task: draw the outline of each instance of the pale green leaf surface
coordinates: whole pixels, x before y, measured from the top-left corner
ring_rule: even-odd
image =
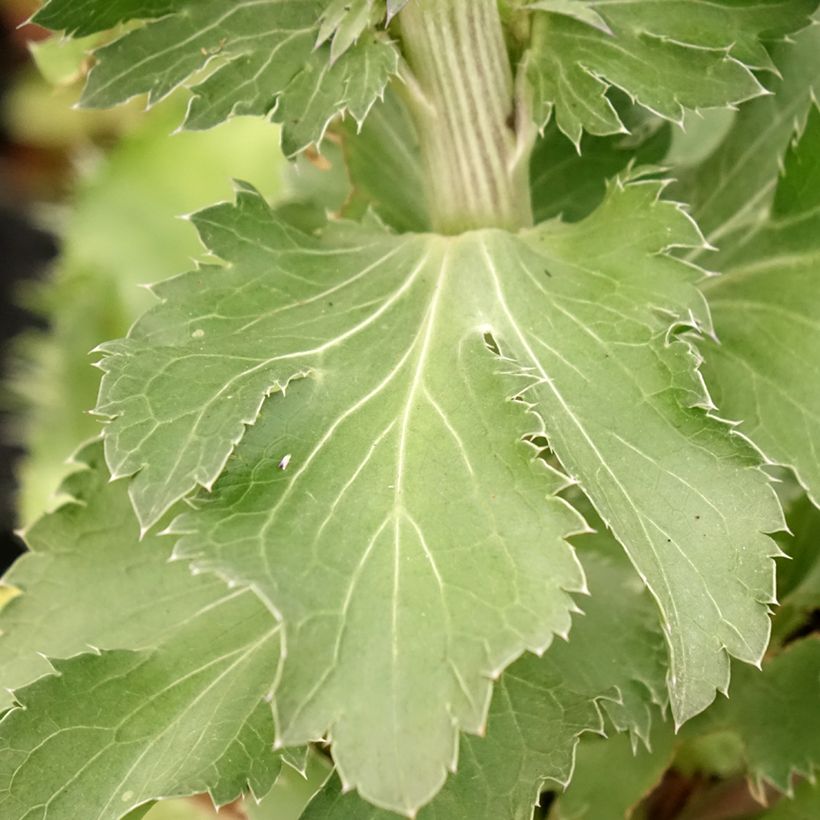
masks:
[[[623,124],[606,96],[607,85],[616,86],[651,110],[668,119],[680,122],[684,110],[732,105],[755,96],[764,91],[749,68],[771,67],[771,60],[759,40],[761,35],[782,35],[805,26],[817,4],[812,0],[748,2],[677,0],[661,3],[644,0],[618,0],[585,4],[606,24],[611,34],[563,12],[536,11],[534,42],[526,67],[534,92],[536,123],[545,124],[554,108],[557,126],[576,144],[584,131],[601,136],[623,131]]]
[[[291,383],[286,397],[259,418],[232,461],[214,504],[175,525],[178,530],[200,529],[203,534],[186,537],[176,552],[258,589],[288,623],[288,663],[278,687],[276,705],[284,743],[320,735],[330,726],[339,769],[372,799],[410,811],[437,791],[455,755],[455,724],[475,732],[484,724],[492,677],[524,649],[542,650],[555,632],[567,634],[572,603],[565,591],[583,588],[581,569],[563,537],[584,528],[582,520],[561,499],[544,497],[562,481],[536,460],[536,451],[519,440],[537,424],[523,405],[504,401],[516,384],[498,374],[499,361],[487,351],[480,331],[465,339],[463,328],[439,320],[463,294],[457,261],[451,261],[453,283],[435,284],[448,246],[446,239],[361,237],[372,245],[323,251],[312,239],[281,234],[282,265],[294,271],[286,279],[268,279],[270,258],[255,259],[260,239],[274,249],[269,210],[255,195],[244,193],[239,208],[218,208],[197,217],[212,246],[233,261],[233,268],[209,274],[231,301],[232,286],[222,278],[233,271],[245,282],[251,265],[259,270],[258,284],[272,296],[260,317],[258,295],[253,317],[241,318],[241,299],[216,311],[233,313],[243,330],[236,343],[268,346],[274,335],[281,350],[295,343],[294,354],[257,370],[256,384],[234,380],[233,405],[224,405],[232,423],[240,400],[255,414],[273,371],[285,367],[324,376]],[[210,528],[226,503],[232,505],[241,496],[251,503],[239,517],[225,511],[230,557],[212,551]],[[199,325],[185,331],[207,358],[218,330],[203,316],[203,335],[192,337]],[[368,348],[378,352],[361,376],[350,379],[354,361]],[[214,378],[248,357],[228,350],[222,365],[215,360]],[[291,312],[282,300],[284,287],[308,309]],[[318,358],[302,349],[304,342],[326,345]],[[237,243],[237,232],[255,225],[261,232]],[[128,345],[108,349],[134,364]],[[146,336],[140,343],[148,359],[158,350]],[[108,357],[109,383],[117,389],[116,364]],[[169,359],[170,379],[188,379]],[[449,487],[445,495],[426,492],[433,482]],[[433,347],[441,345],[448,355],[432,360]],[[188,285],[178,278],[159,295],[168,298],[167,288]],[[488,590],[485,581],[489,574],[499,580]],[[232,527],[241,520],[247,539]],[[356,335],[358,345],[340,344]],[[379,277],[366,274],[380,264]],[[222,494],[233,483],[237,493]]]
[[[733,757],[741,759],[753,792],[763,801],[767,784],[789,795],[798,777],[812,778],[820,764],[820,641],[815,634],[791,643],[766,660],[761,671],[746,667],[735,667],[729,699],[720,699],[706,712],[684,728],[683,739],[694,738],[696,742],[706,742],[710,738],[723,738],[728,756],[724,762],[728,765]],[[736,743],[731,743],[730,734],[736,738]]]
[[[729,109],[707,109],[703,111],[687,111],[681,128],[671,128],[672,137],[668,152],[664,160],[664,165],[675,170],[676,175],[682,169],[699,165],[709,157],[723,144],[737,117],[737,110]],[[750,107],[755,101],[747,103]]]
[[[652,602],[639,578],[629,571],[629,564],[614,538],[600,527],[596,533],[584,536],[577,541],[589,580],[590,598],[580,600],[584,614],[575,619],[569,644],[559,643],[550,650],[549,659],[556,664],[567,686],[599,700],[611,724],[619,732],[629,733],[631,746],[650,744],[652,727],[668,704],[665,678],[667,665],[663,636],[653,616]]]
[[[766,86],[772,93],[743,105],[723,143],[704,161],[692,169],[675,170],[679,182],[670,188],[670,194],[690,204],[694,216],[710,243],[722,246],[726,237],[739,228],[755,224],[765,215],[772,200],[784,154],[797,126],[804,123],[813,95],[820,89],[820,26],[816,24],[793,36],[793,42],[776,43],[772,48],[772,58],[782,78],[766,75]],[[706,256],[703,264],[712,265],[712,259]]]
[[[741,242],[729,243],[714,263],[724,274],[707,281],[703,288],[713,313],[718,342],[708,344],[704,374],[723,416],[741,421],[739,429],[751,438],[772,460],[792,468],[816,504],[820,502],[820,453],[816,447],[820,437],[820,289],[816,286],[820,256],[820,110],[813,106],[803,134],[790,150],[768,219]]]
[[[160,100],[213,61],[217,67],[194,89],[185,125],[192,129],[209,128],[236,114],[273,115],[283,123],[282,140],[286,153],[293,154],[320,140],[329,121],[336,113],[346,110],[361,120],[396,68],[398,55],[394,44],[370,34],[351,47],[331,67],[328,47],[314,52],[319,17],[325,4],[317,0],[242,0],[227,7],[222,0],[179,0],[166,9],[169,13],[132,30],[95,53],[97,62],[89,77],[81,102],[89,107],[109,107],[146,92],[150,105]],[[136,2],[131,7],[102,12],[104,21],[150,16],[148,8]],[[73,12],[50,5],[41,13],[50,26],[70,28]]]
[[[542,659],[527,654],[507,670],[496,686],[485,739],[463,737],[458,772],[450,777],[441,792],[417,816],[424,820],[529,820],[540,789],[547,778],[565,782],[571,777],[575,745],[581,732],[601,730],[602,722],[593,700],[570,689],[548,659],[549,653]],[[374,807],[352,792],[344,793],[339,776],[334,776],[308,806],[300,820],[398,820],[397,815]]]
[[[650,710],[660,717],[653,704],[664,702],[664,657],[662,635],[652,627],[652,602],[632,573],[626,560],[618,550],[611,538],[595,536],[607,546],[603,552],[587,552],[583,560],[590,579],[591,598],[583,600],[585,613],[575,621],[569,643],[555,644],[542,659],[527,654],[504,672],[495,688],[485,738],[462,736],[458,769],[434,800],[419,813],[419,820],[529,820],[540,790],[550,781],[563,786],[572,777],[576,744],[581,733],[602,731],[603,723],[595,703],[602,705],[633,733],[648,737]],[[339,778],[333,778],[307,808],[302,820],[390,820],[395,814],[374,809],[354,794],[342,794]],[[586,537],[579,541],[579,547],[590,546]]]
[[[175,633],[155,649],[138,651],[112,650],[52,662],[57,674],[48,675],[14,694],[21,707],[8,711],[0,726],[0,813],[9,820],[43,818],[116,820],[149,800],[209,791],[218,805],[234,800],[248,787],[263,794],[271,787],[280,763],[272,751],[273,727],[270,708],[261,701],[279,659],[280,629],[252,592],[245,590],[226,597],[179,623]]]
[[[221,205],[195,217],[205,242],[229,266],[201,269],[156,288],[162,303],[137,324],[129,339],[103,346],[105,375],[100,412],[108,416],[107,457],[115,475],[133,475],[131,495],[145,527],[198,484],[217,487],[173,526],[183,537],[176,554],[253,587],[289,625],[289,650],[275,699],[283,740],[296,745],[331,729],[339,771],[370,799],[408,812],[434,794],[454,753],[454,725],[475,733],[482,727],[490,680],[524,649],[539,649],[568,628],[569,590],[580,588],[580,573],[562,538],[581,526],[566,504],[550,496],[566,479],[540,466],[521,439],[527,433],[546,434],[558,458],[616,534],[659,603],[671,655],[670,698],[678,722],[700,711],[728,684],[728,654],[757,663],[768,639],[775,545],[764,533],[782,527],[782,515],[753,450],[703,409],[707,404],[690,344],[669,337],[669,322],[708,323],[695,269],[660,253],[667,247],[697,243],[700,234],[677,206],[658,200],[661,183],[614,184],[601,208],[581,224],[552,223],[517,237],[496,230],[446,237],[372,235],[345,225],[323,242],[280,225],[256,193],[242,189],[236,206]],[[369,733],[359,711],[384,715]],[[412,786],[399,782],[403,766],[416,773]],[[487,574],[505,580],[486,590]]]
[[[179,621],[228,593],[223,582],[206,576],[192,577],[188,566],[168,563],[171,541],[150,534],[142,543],[124,483],[109,483],[100,444],[93,444],[78,456],[83,467],[68,478],[63,491],[74,500],[39,520],[26,535],[31,552],[24,554],[3,578],[3,583],[22,592],[0,611],[0,680],[2,707],[12,702],[9,690],[24,686],[52,669],[43,656],[67,657],[94,647],[101,649],[138,649],[152,646],[174,629]]]
[[[331,62],[337,60],[359,39],[366,30],[380,22],[380,17],[384,17],[385,9],[383,0],[330,0],[322,15],[318,38],[319,45],[332,38],[331,53]],[[392,17],[408,0],[394,1],[388,4],[388,16]]]
[[[369,25],[371,14],[374,10],[375,0],[330,0],[320,19],[321,23],[316,41],[320,44],[332,39],[331,59],[335,60],[345,52],[358,38]]]
[[[291,81],[276,113],[276,119],[283,123],[282,148],[287,156],[293,156],[309,145],[320,141],[330,120],[328,113],[344,107],[358,124],[363,123],[373,105],[384,93],[388,77],[396,72],[398,65],[398,51],[369,33],[355,47],[349,50],[337,61],[331,64],[322,50],[314,52],[303,70]],[[230,94],[236,80],[224,77]],[[222,79],[218,73],[213,80]]]
[[[279,662],[280,628],[253,592],[232,590],[216,578],[193,577],[186,565],[169,563],[169,540],[151,536],[141,542],[124,482],[109,482],[99,442],[79,454],[84,467],[68,479],[65,492],[76,499],[38,522],[27,535],[33,551],[21,557],[3,580],[21,591],[1,612],[0,665],[4,685],[14,687],[17,706],[7,713],[0,728],[0,817],[118,818],[152,799],[208,791],[218,804],[230,803],[250,787],[260,797],[268,791],[279,770],[279,757],[273,754],[274,730],[270,706],[263,701]],[[98,654],[79,654],[93,648]]]
[[[537,0],[528,4],[525,8],[567,15],[577,20],[600,30],[608,34],[612,33],[607,23],[594,7],[594,5],[583,0]]]

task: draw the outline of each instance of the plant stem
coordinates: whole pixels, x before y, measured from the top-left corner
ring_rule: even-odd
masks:
[[[451,234],[477,228],[496,227],[514,230],[533,224],[528,179],[529,146],[517,138],[514,85],[496,0],[412,0],[399,15],[404,52],[422,98],[413,107],[426,174],[427,193],[434,230]]]

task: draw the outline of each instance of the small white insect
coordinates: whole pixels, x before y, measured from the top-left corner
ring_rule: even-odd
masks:
[[[279,462],[278,466],[280,470],[286,470],[290,462],[291,458],[291,454],[286,454]]]

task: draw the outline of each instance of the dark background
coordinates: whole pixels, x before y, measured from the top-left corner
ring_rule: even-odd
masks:
[[[5,379],[9,363],[9,340],[26,328],[43,322],[19,307],[17,294],[22,283],[43,275],[57,251],[56,239],[36,226],[33,211],[36,187],[31,181],[42,176],[47,159],[28,146],[17,144],[11,139],[4,113],[5,96],[17,73],[23,69],[28,60],[26,40],[39,35],[32,27],[18,28],[27,13],[26,3],[11,3],[0,6],[0,379]],[[15,534],[14,495],[14,464],[20,453],[15,441],[12,424],[14,404],[4,380],[0,385],[0,569],[4,569],[22,551],[22,544]]]

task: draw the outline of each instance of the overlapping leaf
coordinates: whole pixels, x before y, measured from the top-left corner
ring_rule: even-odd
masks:
[[[622,728],[647,740],[650,722],[660,717],[653,705],[664,703],[664,665],[662,635],[652,627],[652,602],[636,582],[624,557],[590,552],[583,561],[589,573],[591,598],[584,601],[585,614],[575,622],[570,642],[557,644],[542,658],[526,655],[505,671],[495,689],[485,738],[463,737],[459,768],[432,802],[419,813],[419,820],[530,820],[539,793],[549,782],[565,786],[571,778],[579,735],[586,732],[600,732],[604,725],[597,707],[602,704]],[[390,820],[397,815],[373,809],[353,793],[343,794],[339,778],[333,778],[307,808],[302,820]],[[605,537],[609,550],[618,546]]]
[[[583,588],[582,572],[563,537],[584,528],[582,520],[561,499],[544,497],[560,485],[521,438],[537,424],[523,405],[504,401],[515,385],[503,377],[479,330],[466,337],[462,326],[442,320],[464,299],[465,268],[444,238],[349,235],[356,245],[327,248],[272,221],[270,210],[255,193],[241,192],[237,207],[219,206],[196,217],[209,245],[234,264],[229,269],[199,271],[227,300],[209,287],[200,290],[200,305],[188,304],[184,330],[162,308],[127,342],[107,346],[104,412],[123,416],[110,427],[109,452],[120,474],[141,465],[145,450],[128,444],[137,436],[152,450],[160,440],[169,446],[163,461],[141,471],[131,488],[147,525],[169,499],[217,476],[246,422],[255,420],[266,392],[300,374],[313,377],[293,382],[246,435],[211,506],[175,527],[200,530],[177,549],[178,555],[196,553],[198,563],[253,586],[288,623],[288,662],[276,701],[284,742],[317,737],[331,727],[339,769],[371,798],[409,812],[436,792],[455,756],[455,725],[477,732],[484,722],[492,677],[524,649],[542,650],[555,632],[567,634],[572,603],[565,591]],[[148,379],[186,385],[194,373],[201,389],[189,395],[191,411],[180,407],[178,388],[169,390],[165,410],[131,381],[151,369]],[[187,291],[193,280],[183,276],[159,289],[169,308]],[[219,518],[227,524],[225,556],[211,538]],[[200,437],[202,446],[190,451],[182,442]],[[223,507],[239,501],[244,509],[238,516]],[[137,418],[142,407],[162,416]],[[428,488],[439,484],[448,490],[430,495]],[[160,328],[164,349],[150,328]]]
[[[816,285],[820,258],[820,110],[813,106],[804,133],[788,154],[769,218],[741,242],[726,241],[726,248],[714,264],[725,274],[710,281],[703,287],[713,311],[719,343],[708,345],[706,377],[717,393],[717,402],[726,416],[741,421],[740,429],[754,440],[771,459],[793,468],[815,502],[820,502],[820,383],[820,291]]]
[[[327,7],[322,15],[318,39],[320,44],[332,38],[331,59],[334,60],[346,52],[361,36],[369,27],[378,22],[386,13],[388,20],[397,14],[406,4],[408,0],[386,0],[386,9],[384,0],[327,0]]]
[[[606,95],[608,85],[617,86],[650,110],[672,120],[680,120],[684,108],[706,108],[730,105],[763,93],[750,68],[770,68],[772,63],[759,37],[783,35],[807,25],[817,3],[812,0],[749,2],[686,0],[660,3],[644,0],[613,0],[609,2],[530,4],[535,9],[534,38],[527,68],[534,92],[536,122],[545,123],[554,109],[558,127],[577,144],[584,130],[600,136],[622,132],[623,125]]]
[[[51,669],[44,657],[70,657],[93,646],[99,649],[140,649],[152,646],[175,629],[178,622],[227,594],[224,583],[212,577],[192,577],[186,565],[168,563],[171,542],[152,535],[139,542],[139,530],[123,483],[109,485],[100,444],[94,444],[77,456],[87,467],[72,474],[62,487],[65,494],[75,500],[39,521],[26,535],[30,549],[3,578],[3,583],[20,593],[4,607],[0,616],[0,684],[4,708],[11,702],[10,690],[25,686]]]
[[[258,195],[242,189],[236,206],[218,206],[195,217],[207,245],[230,265],[198,270],[157,288],[162,304],[137,325],[130,339],[105,346],[101,412],[112,418],[106,437],[109,462],[116,475],[132,475],[131,496],[145,527],[199,483],[215,490],[175,523],[179,556],[253,587],[288,624],[288,652],[275,701],[284,742],[297,744],[330,730],[341,775],[380,805],[409,812],[436,793],[455,754],[455,726],[474,732],[482,727],[491,679],[522,651],[540,649],[568,628],[569,591],[581,587],[580,573],[563,538],[582,525],[566,504],[548,495],[568,480],[547,470],[521,438],[546,433],[556,455],[614,531],[658,601],[670,651],[672,709],[680,722],[706,706],[728,682],[728,653],[756,663],[769,637],[766,605],[773,593],[772,541],[762,533],[781,527],[780,511],[752,450],[702,409],[707,405],[689,344],[669,338],[670,322],[709,323],[695,286],[699,271],[662,254],[664,248],[700,242],[696,228],[676,206],[658,200],[661,184],[635,181],[613,186],[600,210],[578,225],[549,224],[519,237],[492,230],[455,237],[387,236],[343,226],[323,241],[281,226]]]
[[[814,820],[820,813],[820,785],[816,781],[804,780],[796,786],[794,796],[777,802],[773,807],[760,814],[759,820]]]
[[[783,158],[796,127],[802,129],[814,95],[820,90],[820,26],[815,24],[795,35],[793,41],[775,44],[772,48],[772,58],[780,76],[766,75],[766,86],[772,92],[741,107],[729,133],[719,147],[703,162],[691,169],[676,172],[679,182],[670,189],[672,194],[690,205],[694,217],[712,245],[723,246],[733,232],[752,226],[765,216],[773,198]],[[711,265],[714,261],[706,256],[704,264]]]
[[[663,160],[670,145],[670,126],[656,117],[650,116],[637,106],[623,105],[620,115],[631,133],[607,137],[584,136],[580,145],[580,152],[563,136],[554,122],[550,123],[534,147],[530,168],[532,203],[536,223],[559,216],[565,220],[575,222],[588,215],[598,206],[605,196],[607,181],[624,171],[630,164],[653,165]]]
[[[277,661],[279,643],[278,628],[250,591],[245,591],[202,612],[157,649],[132,652],[115,650],[52,662],[56,672],[15,693],[21,707],[8,712],[0,725],[0,809],[6,818],[88,818],[115,820],[152,798],[210,792],[218,806],[238,798],[248,786],[263,796],[277,775],[279,762],[272,752],[273,728],[270,707],[260,701]]]
[[[765,665],[762,672],[744,668],[739,674],[730,699],[722,704],[716,722],[736,732],[743,742],[749,775],[757,792],[763,795],[763,784],[768,783],[788,794],[792,793],[794,774],[812,779],[820,763],[820,642],[815,635],[792,644]]]
[[[226,5],[223,0],[168,0],[164,2],[103,2],[88,0],[78,8],[76,4],[52,0],[36,18],[43,24],[82,33],[122,20],[159,17],[127,33],[95,53],[97,62],[90,76],[81,102],[90,107],[110,107],[139,94],[148,94],[149,104],[158,101],[215,60],[216,68],[195,88],[185,125],[190,128],[208,128],[236,114],[272,115],[283,124],[282,141],[284,152],[290,156],[321,140],[330,118],[344,109],[361,122],[398,66],[398,52],[392,43],[367,30],[335,63],[330,61],[329,48],[314,50],[320,17],[327,3],[318,0],[242,0]]]
[[[16,703],[0,724],[0,813],[5,818],[118,818],[151,799],[209,791],[218,805],[232,801],[250,786],[260,797],[270,788],[280,766],[273,752],[274,730],[270,707],[263,703],[279,661],[280,627],[252,592],[230,590],[219,579],[193,578],[185,565],[168,564],[168,539],[149,538],[142,543],[123,482],[109,484],[99,443],[81,454],[87,467],[70,478],[66,489],[77,499],[41,520],[30,532],[33,553],[24,557],[6,580],[20,585],[20,594],[3,609],[0,654],[4,684],[14,686]],[[69,659],[45,662],[38,652]],[[76,654],[96,647],[98,654]]]
[[[635,809],[641,801],[659,782],[672,761],[674,754],[673,733],[669,724],[659,723],[653,733],[651,750],[634,748],[625,735],[619,734],[604,739],[592,736],[582,739],[576,754],[576,765],[571,783],[565,793],[557,798],[548,816],[550,820],[625,820],[636,815]]]
[[[789,507],[787,521],[792,537],[784,537],[784,549],[792,560],[780,562],[778,569],[778,599],[780,604],[776,611],[773,627],[773,640],[780,644],[793,636],[794,632],[804,627],[809,619],[812,611],[820,609],[820,511],[807,496],[802,496]]]

